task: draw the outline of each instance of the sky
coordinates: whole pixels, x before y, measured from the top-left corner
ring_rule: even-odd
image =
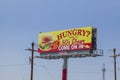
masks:
[[[35,49],[37,49],[38,37],[39,32],[46,32],[60,30],[75,28],[90,26],[96,27],[98,31],[97,38],[97,48],[103,50],[104,50],[104,55],[99,57],[74,58],[69,58],[68,61],[68,80],[102,80],[102,72],[103,64],[105,64],[106,71],[105,76],[105,80],[114,80],[114,75],[113,58],[108,57],[112,55],[113,55],[113,48],[116,48],[116,54],[120,53],[120,42],[119,44],[120,38],[119,36],[120,32],[120,1],[118,0],[0,0],[0,80],[30,80],[30,66],[29,57],[31,56],[31,52],[24,50],[31,47],[31,43],[34,42],[35,44]],[[38,58],[34,58],[34,80],[62,80],[62,71],[63,59],[51,60],[42,59]],[[119,80],[120,78],[120,57],[117,57],[117,80]],[[39,53],[34,53],[35,56],[39,55]]]

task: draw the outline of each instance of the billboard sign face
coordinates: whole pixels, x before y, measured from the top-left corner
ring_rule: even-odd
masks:
[[[40,33],[38,37],[38,52],[41,53],[45,53],[56,52],[67,51],[82,50],[91,50],[93,48],[92,44],[93,46],[92,41],[93,43],[92,38],[92,32],[93,34],[92,30],[93,30],[91,26],[87,26],[89,27],[77,28],[65,30],[63,30],[51,32]]]

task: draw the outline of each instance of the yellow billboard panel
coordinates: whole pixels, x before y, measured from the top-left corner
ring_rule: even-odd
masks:
[[[81,28],[77,28],[65,30],[63,30],[51,32],[40,33],[38,37],[38,51],[39,53],[52,52],[68,51],[73,50],[85,50],[92,49],[92,27],[88,26],[88,27]]]

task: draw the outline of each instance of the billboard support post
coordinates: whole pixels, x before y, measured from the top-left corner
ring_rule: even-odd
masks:
[[[63,63],[62,76],[62,80],[67,80],[67,57],[63,57]]]

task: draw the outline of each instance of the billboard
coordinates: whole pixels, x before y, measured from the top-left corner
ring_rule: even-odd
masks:
[[[93,37],[93,28],[90,26],[87,27],[79,28],[70,29],[66,30],[62,30],[58,31],[50,32],[39,33],[38,38],[38,52],[41,53],[45,53],[56,52],[67,51],[82,50],[89,50],[93,49],[93,46],[95,50],[96,48],[96,47],[92,45],[94,45],[93,42],[95,43],[96,42],[92,40],[95,40],[92,38],[95,38],[95,34]],[[94,31],[95,33],[95,30]]]

